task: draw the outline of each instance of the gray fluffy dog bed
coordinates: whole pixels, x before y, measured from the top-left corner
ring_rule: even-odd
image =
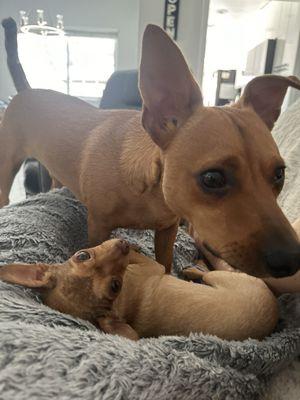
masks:
[[[297,357],[300,351],[300,330],[292,301],[288,298],[281,302],[285,328],[262,341],[227,342],[211,336],[193,334],[188,337],[161,337],[157,339],[145,339],[135,342],[119,337],[104,334],[88,323],[57,312],[43,305],[33,291],[0,282],[0,400],[37,399],[133,399],[163,399],[257,399],[267,386],[271,376]],[[86,245],[86,209],[65,189],[38,196],[18,204],[0,210],[0,263],[45,261],[50,262],[64,261],[75,251]],[[177,239],[175,258],[177,271],[184,265],[189,264],[195,253],[193,242],[181,231]],[[146,254],[153,254],[151,232],[138,233],[131,231],[118,230],[117,235],[129,236],[131,241],[138,243]]]

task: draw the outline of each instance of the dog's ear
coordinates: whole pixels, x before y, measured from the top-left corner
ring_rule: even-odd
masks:
[[[257,77],[250,81],[245,88],[244,92],[237,104],[239,106],[251,106],[254,110],[271,130],[273,126],[280,114],[282,104],[287,90],[289,86],[300,89],[300,80],[296,77],[293,76],[287,77],[272,75],[265,75],[263,76]]]
[[[51,266],[44,264],[10,264],[0,268],[0,279],[6,282],[20,285],[31,288],[50,288],[55,286],[55,280],[51,270]]]
[[[101,318],[98,319],[98,323],[99,327],[102,331],[106,333],[111,334],[122,336],[132,340],[138,340],[139,338],[138,334],[136,332],[130,325],[125,322],[121,320],[116,316],[112,315],[109,316]]]
[[[142,122],[143,126],[157,145],[163,149],[167,147],[179,126],[183,124],[197,106],[202,104],[202,95],[199,87],[192,75],[186,62],[181,52],[177,46],[165,32],[157,26],[153,25],[148,25],[144,33],[142,47],[142,53],[139,80],[139,86],[143,102],[143,109]]]

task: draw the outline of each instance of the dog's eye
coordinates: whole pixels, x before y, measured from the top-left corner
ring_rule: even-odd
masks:
[[[210,170],[204,172],[199,175],[198,176],[198,181],[200,185],[204,190],[213,192],[222,189],[226,188],[227,184],[227,181],[225,176],[222,171],[214,170]]]
[[[76,256],[76,260],[80,262],[86,261],[90,259],[91,257],[89,252],[85,251],[80,251],[74,256]]]
[[[111,289],[113,293],[117,294],[121,290],[122,284],[122,283],[119,279],[113,278],[111,282]]]
[[[283,166],[276,168],[274,178],[274,183],[277,185],[282,185],[284,181],[285,177],[285,167]]]

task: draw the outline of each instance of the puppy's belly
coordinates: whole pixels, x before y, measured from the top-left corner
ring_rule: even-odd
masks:
[[[244,274],[217,271],[211,274],[212,285],[201,285],[183,281],[168,275],[144,277],[144,283],[140,278],[138,272],[128,275],[130,279],[124,282],[124,291],[122,315],[138,333],[140,337],[156,337],[162,335],[188,335],[192,333],[200,333],[216,335],[226,340],[243,340],[249,337],[260,339],[271,333],[276,324],[278,316],[277,301],[264,284],[259,282],[255,283],[252,278]]]

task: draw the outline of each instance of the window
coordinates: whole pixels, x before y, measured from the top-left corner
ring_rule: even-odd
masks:
[[[29,33],[21,33],[18,35],[19,53],[21,62],[31,86],[35,88],[42,88],[51,89],[79,97],[97,106],[101,97],[107,81],[110,76],[115,70],[116,46],[117,38],[113,35],[97,35],[78,32],[69,32],[64,36],[46,36]]]

